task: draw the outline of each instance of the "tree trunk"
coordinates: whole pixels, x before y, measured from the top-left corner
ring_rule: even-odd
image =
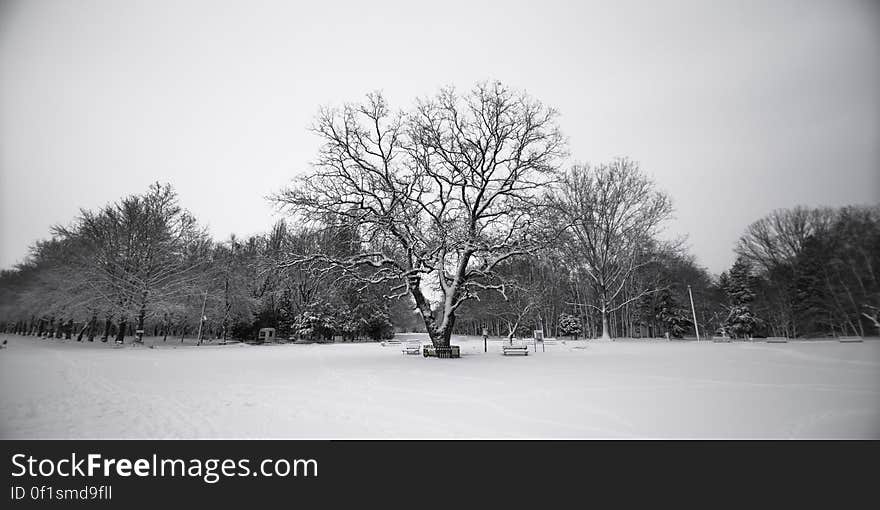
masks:
[[[111,327],[111,319],[108,315],[105,319],[105,326],[103,335],[101,339],[102,342],[107,342],[110,335]]]
[[[147,290],[143,290],[141,294],[141,300],[136,324],[135,333],[136,342],[143,343],[143,333],[137,333],[137,331],[145,331],[145,318],[147,303],[148,294]]]
[[[439,331],[432,329],[428,331],[428,333],[434,347],[449,347],[452,332],[452,328],[448,327],[445,330]]]
[[[430,305],[420,289],[420,281],[417,277],[410,280],[411,295],[413,296],[417,308],[421,315],[427,331],[434,347],[449,347],[451,334],[455,318],[454,313],[450,314],[445,328],[438,329],[437,322],[434,317]]]
[[[610,340],[611,338],[608,327],[608,314],[607,309],[604,303],[603,304],[601,310],[602,331],[601,340]]]
[[[95,336],[95,330],[97,323],[97,314],[93,314],[89,322],[88,335],[88,341],[93,343]]]
[[[115,343],[120,344],[124,343],[124,340],[126,332],[127,323],[124,317],[119,320],[118,324],[118,328],[115,340]]]
[[[136,331],[144,331],[145,312],[146,308],[144,303],[141,307],[138,314]],[[136,338],[138,343],[143,343],[142,333],[137,333]]]
[[[229,317],[230,316],[231,304],[229,298],[229,281],[228,276],[225,281],[224,294],[224,315],[222,323],[222,340],[225,342],[227,339],[227,333]]]

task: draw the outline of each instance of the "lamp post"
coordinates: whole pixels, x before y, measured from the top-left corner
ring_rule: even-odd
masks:
[[[197,345],[201,345],[202,341],[202,331],[203,323],[206,318],[205,316],[206,302],[208,294],[208,290],[206,288],[200,317],[200,321],[199,326],[197,338]]]
[[[698,342],[700,339],[699,331],[698,327],[693,298],[690,285],[687,286],[689,295],[692,312],[695,329],[697,340]]]

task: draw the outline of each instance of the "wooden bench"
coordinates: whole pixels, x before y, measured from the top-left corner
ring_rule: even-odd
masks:
[[[508,354],[515,355],[528,355],[528,346],[525,344],[515,344],[511,345],[502,345],[503,356]]]
[[[422,348],[421,343],[413,342],[405,345],[402,351],[403,354],[412,355],[417,355],[422,353]]]
[[[727,337],[713,337],[712,340],[715,343],[727,343],[731,342],[731,338]]]
[[[788,338],[784,337],[767,337],[766,340],[767,343],[786,343],[788,342]]]
[[[842,336],[838,337],[839,342],[844,343],[854,343],[863,342],[863,338],[860,336]]]

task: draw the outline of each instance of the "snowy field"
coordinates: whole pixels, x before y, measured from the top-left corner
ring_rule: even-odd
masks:
[[[637,341],[555,343],[526,357],[501,356],[499,340],[489,340],[489,353],[483,353],[482,339],[456,337],[452,343],[462,345],[462,359],[445,361],[401,354],[401,346],[372,343],[321,345],[181,345],[173,341],[151,348],[0,335],[10,343],[0,354],[0,438],[652,438],[880,438],[880,340],[848,344],[829,341],[790,342],[785,344]]]

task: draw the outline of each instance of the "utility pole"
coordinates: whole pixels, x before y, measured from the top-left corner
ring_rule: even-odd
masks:
[[[200,320],[197,338],[198,338],[197,345],[201,345],[202,341],[202,332],[203,324],[205,317],[206,302],[208,294],[208,290],[206,288],[203,301],[203,305],[201,311]]]
[[[699,329],[698,330],[697,318],[694,305],[693,298],[690,285],[687,286],[691,305],[693,318],[695,329],[697,340],[698,341],[700,340]]]

